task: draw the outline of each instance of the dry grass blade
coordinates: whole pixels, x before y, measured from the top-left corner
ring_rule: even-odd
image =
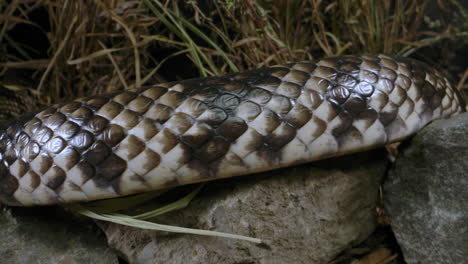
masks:
[[[135,77],[136,75],[135,83],[135,87],[140,87],[141,85],[140,56],[136,38],[133,32],[119,16],[115,15],[115,13],[111,10],[107,9],[105,5],[100,1],[99,0],[95,0],[98,4],[100,6],[104,9],[110,14],[111,18],[124,28],[126,33],[127,33],[128,37],[132,44],[134,52],[135,66]],[[117,72],[119,72],[119,77],[127,89],[128,87],[125,81],[122,77],[119,70],[116,68]],[[115,61],[113,61],[113,65],[115,66]]]
[[[105,221],[128,226],[150,230],[180,233],[209,236],[222,237],[226,238],[243,240],[259,244],[264,242],[260,239],[239,235],[232,234],[220,232],[188,228],[166,225],[159,224],[151,222],[135,219],[130,217],[112,214],[97,214],[89,210],[82,208],[78,206],[70,206],[70,208],[77,213],[84,215],[97,220]]]
[[[123,75],[123,74],[115,60],[110,52],[107,52],[106,54],[109,59],[114,67],[115,70],[121,82],[125,89],[129,89],[129,87],[127,84],[126,80]],[[136,88],[141,86],[141,76],[140,79],[138,77],[135,83]],[[99,41],[100,46],[105,50],[107,49],[103,43]]]
[[[56,52],[53,56],[49,62],[49,65],[48,65],[39,82],[37,89],[41,93],[41,89],[45,81],[47,76],[51,70],[55,63],[58,57],[61,53],[68,41],[72,32],[73,32],[75,23],[76,23],[78,18],[74,17],[71,22],[65,36],[61,41],[59,46]]]
[[[73,204],[67,205],[68,208],[75,212],[98,220],[110,222],[133,227],[151,230],[171,232],[221,237],[244,240],[255,243],[262,243],[262,240],[244,236],[219,232],[196,229],[187,228],[167,225],[163,225],[143,220],[144,219],[154,218],[156,216],[180,209],[185,208],[198,193],[203,188],[203,184],[199,184],[194,190],[184,197],[176,201],[158,209],[134,216],[119,214],[115,213],[109,214],[110,209],[114,210],[125,209],[122,205],[133,205],[147,201],[155,197],[159,196],[162,192],[154,192],[123,198],[112,199],[100,202],[94,202],[88,205],[83,205]]]
[[[4,11],[0,15],[0,24],[2,25],[0,31],[0,44],[5,40],[16,51],[21,55],[23,59],[31,60],[31,58],[26,50],[29,47],[23,47],[19,44],[12,38],[9,36],[8,31],[15,27],[18,24],[25,24],[37,27],[36,23],[29,20],[27,16],[30,11],[34,8],[34,5],[23,8],[18,1],[11,1],[11,3],[5,6],[3,5],[7,3],[0,3],[0,11]],[[19,60],[21,59],[7,53],[5,54],[0,54],[0,61],[3,61],[2,55],[9,59]],[[16,13],[20,13],[22,15],[12,15]]]
[[[37,59],[39,60],[22,61],[14,62],[10,62],[0,63],[0,66],[8,68],[12,68],[29,69],[42,69],[47,68],[48,65],[50,65],[50,60],[46,59]]]
[[[165,58],[159,62],[159,64],[155,67],[142,79],[142,83],[144,84],[145,83],[150,79],[151,79],[154,74],[160,69],[165,62],[173,57],[190,52],[189,48],[184,50],[181,50],[170,55]]]
[[[390,250],[386,248],[378,248],[373,251],[364,257],[359,261],[359,264],[385,264],[389,263],[394,260],[397,256],[396,255],[392,255],[391,250]]]
[[[17,23],[21,23],[37,26],[37,25],[29,20],[19,17],[15,16],[0,14],[0,23],[4,23],[4,27],[7,27],[8,23],[12,23],[10,22]]]
[[[122,50],[124,48],[106,48],[92,53],[86,56],[75,59],[71,59],[67,60],[67,64],[72,65],[80,64],[84,62],[92,60],[98,58],[102,56],[106,56],[114,52]]]

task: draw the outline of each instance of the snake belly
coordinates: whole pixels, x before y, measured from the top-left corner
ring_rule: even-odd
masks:
[[[444,76],[425,64],[411,59],[381,55],[328,57],[314,62],[293,63],[222,76],[193,79],[89,97],[54,105],[7,122],[0,125],[0,202],[7,205],[28,206],[87,201],[116,197],[152,190],[240,175],[250,174],[374,148],[405,139],[416,132],[433,119],[448,117],[463,111],[461,100]]]

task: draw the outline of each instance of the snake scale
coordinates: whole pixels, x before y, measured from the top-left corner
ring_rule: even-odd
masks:
[[[409,137],[434,119],[448,117],[463,111],[462,101],[444,76],[425,64],[411,59],[381,55],[327,57],[314,62],[294,63],[221,76],[194,79],[93,96],[51,106],[0,124],[0,202],[7,205],[28,206],[85,201],[122,196],[152,190],[240,175],[250,174],[374,148]]]

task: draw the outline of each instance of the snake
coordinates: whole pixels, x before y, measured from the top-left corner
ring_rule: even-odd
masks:
[[[160,189],[236,176],[252,174],[371,149],[407,139],[433,120],[450,117],[464,111],[464,102],[443,74],[423,62],[403,57],[379,54],[327,57],[313,61],[290,63],[220,76],[206,77],[153,85],[132,89],[86,97],[49,106],[8,120],[0,124],[0,203],[12,206],[36,206],[89,201],[125,196]]]

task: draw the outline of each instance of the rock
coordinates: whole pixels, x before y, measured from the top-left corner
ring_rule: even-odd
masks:
[[[115,254],[107,247],[105,239],[101,231],[90,221],[82,221],[75,218],[71,215],[56,207],[44,207],[40,208],[0,208],[0,263],[17,264],[42,263],[74,263],[78,264],[85,263],[108,263],[117,264],[118,260]]]
[[[468,258],[468,236],[467,232],[468,214],[468,180],[468,112],[447,120],[438,120],[418,133],[398,157],[386,183],[384,196],[386,209],[390,217],[392,226],[407,263],[465,263]]]
[[[102,224],[109,241],[110,246],[116,249],[131,263],[301,263],[327,263],[344,249],[361,242],[372,233],[376,225],[376,217],[375,210],[377,202],[379,185],[387,167],[384,150],[358,154],[306,165],[269,172],[252,176],[246,176],[208,183],[187,208],[164,215],[156,219],[158,223],[232,233],[265,239],[267,243],[259,244],[231,239],[192,235],[168,233],[138,229],[107,223]]]

